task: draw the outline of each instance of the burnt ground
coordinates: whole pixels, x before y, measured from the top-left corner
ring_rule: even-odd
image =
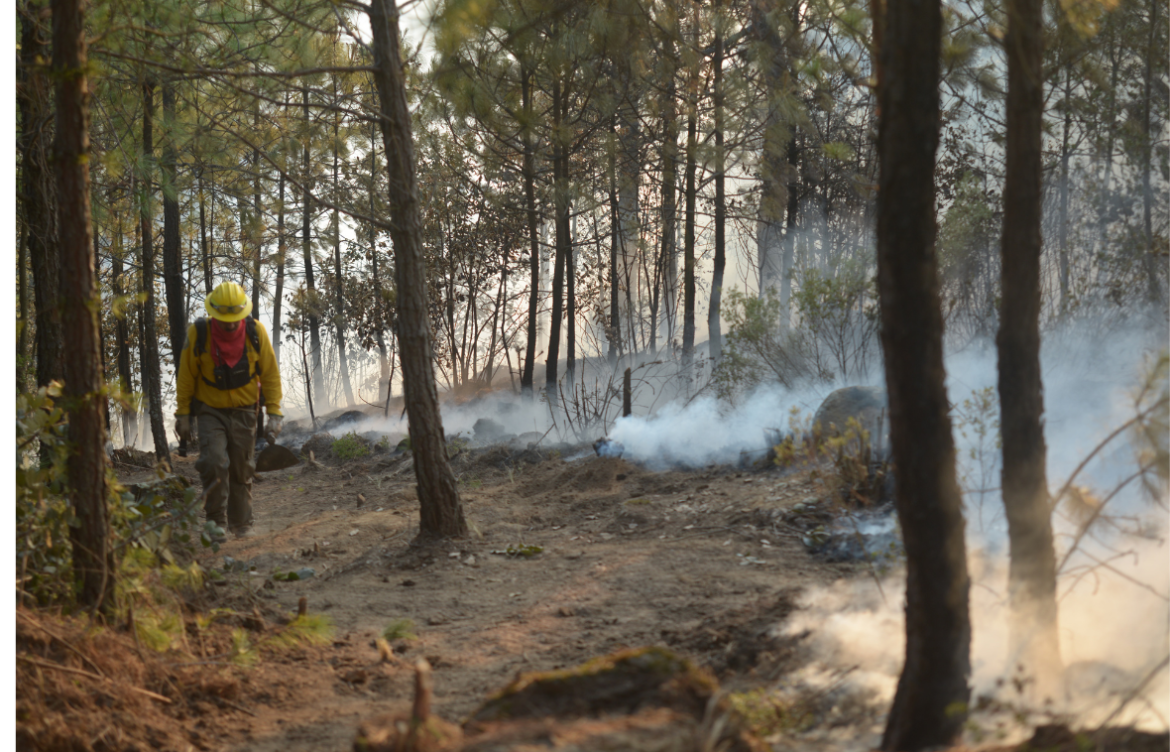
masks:
[[[557,453],[499,448],[463,452],[453,460],[472,537],[417,547],[418,502],[409,455],[378,455],[358,461],[298,467],[259,475],[254,486],[256,536],[198,554],[204,569],[223,571],[226,556],[244,565],[211,587],[213,598],[260,623],[240,622],[260,640],[291,618],[303,597],[310,612],[329,615],[336,629],[330,645],[269,652],[250,669],[203,658],[223,648],[200,646],[183,656],[154,659],[122,646],[130,663],[135,652],[146,666],[125,680],[167,697],[167,701],[97,687],[86,699],[57,696],[77,691],[79,678],[22,662],[17,673],[27,699],[23,717],[52,716],[42,724],[66,738],[63,727],[76,723],[87,744],[30,744],[28,748],[247,750],[253,752],[350,749],[360,721],[409,703],[413,692],[412,662],[424,656],[434,668],[434,713],[458,724],[519,673],[564,668],[625,648],[664,645],[715,675],[725,690],[737,692],[776,687],[807,658],[802,636],[777,636],[804,589],[871,575],[863,564],[826,562],[809,554],[798,529],[784,522],[783,510],[823,495],[823,488],[806,475],[771,467],[749,470],[726,467],[654,472],[620,459],[588,456],[568,462]],[[876,743],[885,702],[804,697],[782,731],[767,738],[778,749],[858,749]],[[32,660],[71,659],[79,669],[90,669],[31,626],[18,635],[18,644],[42,646]],[[381,662],[374,640],[388,625],[410,619],[415,637],[391,640],[397,658]],[[830,727],[849,745],[830,745],[804,733]],[[287,583],[272,575],[308,567],[316,573],[309,579]],[[51,628],[72,630],[63,642],[79,645],[85,626],[67,621]],[[176,458],[174,471],[195,481],[194,458]],[[123,482],[143,481],[152,473],[121,464]]]

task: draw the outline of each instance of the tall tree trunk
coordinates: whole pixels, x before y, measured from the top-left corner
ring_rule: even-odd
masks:
[[[335,300],[336,309],[334,320],[343,390],[347,407],[353,408],[354,402],[346,353],[345,333],[346,321],[346,310],[344,292],[344,278],[342,273],[339,212],[336,208],[333,210],[332,223],[334,246]],[[338,196],[339,176],[339,115],[335,113],[334,120],[333,157],[333,187],[334,197]],[[336,100],[336,79],[334,75],[334,97]]]
[[[756,33],[756,42],[761,53],[758,64],[764,89],[766,105],[760,175],[760,196],[757,247],[759,270],[759,290],[762,298],[769,290],[779,291],[782,277],[783,231],[782,223],[788,197],[784,152],[790,138],[789,129],[781,115],[781,108],[788,93],[784,84],[786,61],[784,42],[777,26],[776,3],[771,0],[751,0],[752,26]]]
[[[696,176],[697,96],[697,75],[692,72],[692,83],[689,89],[685,175],[684,246],[684,285],[682,361],[686,380],[691,378],[690,369],[693,359],[695,332],[695,298],[696,294],[695,271]]]
[[[621,243],[621,234],[620,227],[621,219],[617,194],[616,157],[616,114],[610,120],[610,146],[608,159],[609,204],[610,214],[610,248],[609,271],[610,311],[609,329],[607,333],[609,342],[608,359],[611,366],[615,366],[622,349],[622,340],[620,306],[620,276],[618,270],[618,259]]]
[[[18,285],[18,298],[19,312],[17,353],[18,357],[16,379],[18,393],[28,392],[27,373],[30,354],[28,346],[29,313],[29,303],[27,275],[28,253],[28,236],[27,223],[21,222],[21,229],[17,263]]]
[[[44,61],[49,59],[48,32],[43,23],[46,7],[38,2],[28,2],[21,13],[20,79],[18,91],[21,110],[21,180],[23,217],[28,233],[28,254],[31,262],[35,300],[36,385],[41,386],[63,378],[60,279],[60,263],[54,218],[55,212],[52,175],[49,164],[52,113],[49,83],[44,70]]]
[[[198,185],[200,236],[200,244],[204,279],[205,295],[210,295],[214,287],[213,282],[213,271],[210,251],[206,213],[203,177],[203,169],[201,165],[199,169]]]
[[[182,270],[179,205],[176,182],[175,123],[175,95],[173,84],[166,82],[162,91],[164,128],[165,137],[161,164],[164,227],[162,257],[165,295],[167,303],[169,331],[174,368],[177,374],[180,355],[185,341],[187,317]]]
[[[134,392],[133,373],[131,367],[130,344],[130,330],[126,319],[129,309],[124,307],[122,314],[116,317],[114,330],[117,366],[121,390],[127,393]],[[112,254],[112,287],[115,297],[122,297],[126,291],[123,281],[124,268],[123,263],[123,251],[121,215],[118,215],[115,239],[115,248]],[[121,412],[124,446],[132,446],[137,432],[137,416],[134,410],[123,408]]]
[[[1022,664],[1029,676],[1038,681],[1041,694],[1053,690],[1061,672],[1057,625],[1056,572],[1047,480],[1040,359],[1042,171],[1043,53],[1042,0],[1009,0],[1007,7],[1008,26],[1004,42],[1008,68],[1006,162],[1004,197],[1000,325],[996,340],[1003,451],[1002,486],[1008,528],[1010,560],[1009,577],[1011,667]]]
[[[144,297],[142,312],[144,335],[142,372],[143,390],[148,399],[150,422],[156,457],[159,461],[169,463],[169,451],[162,411],[160,353],[158,348],[159,340],[157,335],[154,292],[155,260],[153,241],[153,83],[148,82],[143,85],[143,171],[141,205],[142,280]]]
[[[277,264],[275,286],[273,299],[272,330],[271,339],[274,351],[274,358],[279,366],[282,337],[282,317],[285,270],[287,247],[287,237],[285,231],[285,207],[286,185],[285,173],[281,171],[278,182],[278,190],[277,251]]]
[[[1068,240],[1069,170],[1070,164],[1071,96],[1071,63],[1065,68],[1065,82],[1063,104],[1063,114],[1059,193],[1058,228],[1059,278],[1062,311],[1067,311],[1070,304],[1070,266]]]
[[[381,385],[385,384],[385,400],[388,407],[391,391],[391,377],[389,360],[384,330],[383,304],[382,289],[379,273],[379,254],[377,246],[377,227],[371,222],[370,229],[370,253],[374,294],[376,342],[379,354],[379,384],[377,400],[382,400]],[[370,216],[375,216],[376,166],[376,123],[371,119],[370,146],[370,192],[369,196]]]
[[[258,148],[253,148],[251,158],[253,194],[253,202],[248,231],[249,242],[253,254],[252,285],[251,301],[252,305],[251,315],[254,319],[260,316],[260,294],[262,282],[263,233],[262,228],[260,170],[260,152]],[[259,106],[257,102],[254,106],[254,127],[259,133],[260,119]]]
[[[413,144],[399,44],[398,11],[392,0],[372,0],[369,10],[373,39],[375,81],[381,104],[381,120],[388,175],[391,231],[396,253],[395,271],[398,294],[398,323],[406,407],[420,502],[420,536],[467,536],[468,528],[448,460],[432,365],[433,352],[429,322],[427,285],[421,239],[420,209],[415,181]]]
[[[1143,225],[1146,247],[1143,256],[1143,267],[1147,281],[1147,301],[1157,313],[1156,318],[1163,319],[1161,286],[1159,279],[1159,266],[1152,225],[1153,192],[1151,185],[1151,175],[1153,163],[1153,148],[1155,136],[1152,121],[1152,108],[1154,72],[1153,68],[1155,56],[1159,54],[1157,42],[1159,29],[1158,12],[1164,0],[1150,0],[1150,14],[1148,28],[1148,38],[1143,79],[1143,147],[1144,157],[1142,161],[1143,205]],[[1164,48],[1160,53],[1163,59],[1165,55]]]
[[[566,344],[567,348],[566,375],[570,388],[575,380],[576,358],[576,306],[575,283],[576,261],[576,215],[570,221],[571,205],[566,201],[566,214],[564,218],[566,245],[566,283],[565,287],[566,301]],[[569,181],[570,162],[566,154],[564,172],[566,186]]]
[[[561,81],[557,73],[553,82],[553,146],[555,259],[552,280],[552,310],[550,320],[548,355],[546,362],[546,394],[550,405],[558,404],[556,390],[560,339],[563,314],[563,298],[566,257],[566,249],[568,217],[567,177],[565,170],[567,159],[564,155],[565,147],[561,131],[563,120]]]
[[[63,342],[70,356],[64,361],[65,381],[62,397],[69,415],[69,439],[73,448],[68,459],[70,499],[79,524],[69,526],[73,563],[79,602],[92,609],[113,612],[114,562],[110,538],[105,476],[105,425],[102,413],[99,326],[100,301],[96,281],[90,222],[87,58],[81,1],[77,0],[53,0],[53,70],[57,96],[56,154],[58,197],[58,219],[63,307]]]
[[[721,310],[721,298],[726,259],[725,227],[726,223],[724,131],[724,98],[722,75],[724,53],[721,14],[722,0],[715,0],[713,24],[715,28],[713,60],[713,90],[715,153],[715,195],[714,220],[715,242],[712,284],[708,316],[709,338],[709,358],[717,363],[722,357]]]
[[[881,52],[879,156],[878,275],[885,372],[889,396],[893,458],[897,471],[896,506],[907,556],[905,661],[881,745],[883,751],[913,752],[956,742],[963,728],[969,696],[970,651],[969,592],[961,495],[955,472],[955,452],[946,396],[936,242],[934,171],[938,140],[941,15],[940,1],[890,0],[885,30],[888,36]]]
[[[660,251],[655,266],[655,283],[651,301],[652,324],[651,351],[657,353],[657,319],[660,290],[663,306],[661,333],[668,348],[673,331],[674,293],[676,282],[671,271],[671,261],[676,253],[676,236],[677,202],[676,193],[679,131],[677,117],[673,59],[673,48],[667,52],[667,58],[672,61],[668,74],[663,103],[663,140],[661,152],[662,164],[662,202],[660,211],[661,227]]]
[[[329,403],[324,386],[319,318],[316,311],[315,289],[311,243],[312,197],[311,192],[313,183],[310,162],[311,135],[309,131],[310,120],[309,101],[309,93],[307,87],[303,92],[303,105],[306,133],[302,146],[303,152],[303,217],[302,238],[305,284],[313,301],[313,307],[309,314],[310,344],[312,352],[312,375],[313,389],[317,396],[317,410],[327,409]]]
[[[521,90],[524,119],[522,125],[523,159],[522,164],[530,257],[530,282],[528,302],[527,340],[521,380],[521,392],[534,398],[534,369],[538,331],[540,268],[540,251],[538,231],[538,218],[535,194],[535,152],[531,127],[532,117],[532,84],[533,70],[525,63],[521,71]]]

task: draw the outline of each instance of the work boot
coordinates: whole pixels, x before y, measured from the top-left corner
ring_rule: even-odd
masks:
[[[251,525],[239,527],[233,528],[231,532],[236,539],[250,538],[255,536],[255,533]]]

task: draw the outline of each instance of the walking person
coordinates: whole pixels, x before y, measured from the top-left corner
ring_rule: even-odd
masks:
[[[199,318],[189,326],[177,377],[176,431],[181,438],[191,439],[192,417],[196,418],[199,457],[195,464],[206,494],[204,509],[207,519],[239,537],[251,536],[253,520],[251,488],[255,467],[255,451],[261,384],[267,413],[266,440],[272,445],[282,429],[281,401],[282,385],[274,351],[264,325],[249,316],[252,306],[242,286],[233,282],[223,282],[208,295],[204,304],[210,319]]]

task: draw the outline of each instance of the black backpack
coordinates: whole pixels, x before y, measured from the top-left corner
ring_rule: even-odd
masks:
[[[238,363],[233,366],[225,365],[216,366],[214,370],[215,382],[203,377],[204,381],[209,385],[222,390],[239,388],[247,384],[261,372],[257,361],[255,374],[250,372],[246,356]],[[207,351],[208,330],[209,326],[206,318],[197,318],[194,323],[196,330],[196,340],[193,354],[198,357]],[[244,319],[246,327],[246,336],[254,351],[260,354],[260,342],[255,319],[249,316]],[[243,362],[243,369],[237,368]]]

